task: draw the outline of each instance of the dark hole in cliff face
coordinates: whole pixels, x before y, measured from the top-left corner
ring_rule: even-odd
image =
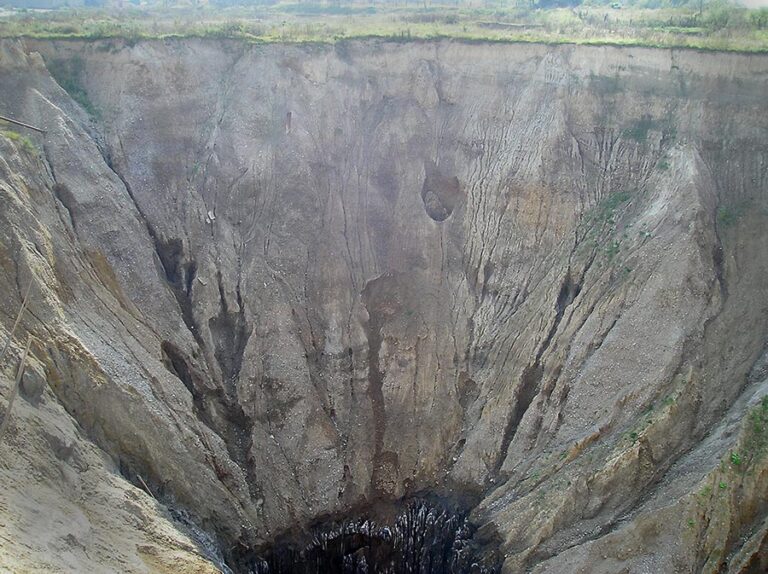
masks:
[[[445,221],[453,212],[462,198],[462,192],[460,182],[456,176],[447,175],[431,162],[427,162],[425,166],[425,178],[422,189],[421,196],[424,203],[425,210],[431,219],[438,222]]]
[[[329,523],[316,527],[308,539],[301,542],[294,540],[279,541],[271,548],[262,553],[242,556],[237,562],[235,571],[252,574],[464,574],[489,574],[499,571],[491,557],[481,556],[471,539],[473,531],[463,511],[416,499],[406,504],[394,518],[378,521],[365,517]]]

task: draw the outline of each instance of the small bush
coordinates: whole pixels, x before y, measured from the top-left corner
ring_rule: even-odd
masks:
[[[29,153],[32,153],[36,151],[36,148],[32,141],[28,137],[21,134],[17,132],[9,130],[0,130],[0,135],[11,141],[15,143],[24,150]]]
[[[725,227],[729,227],[736,223],[742,214],[742,208],[738,206],[720,206],[717,211],[717,219],[718,223]]]
[[[74,58],[63,60],[53,60],[47,63],[48,70],[56,81],[70,96],[74,100],[82,106],[89,114],[93,116],[97,115],[94,107],[82,83],[85,70],[84,61],[79,57],[72,57]]]
[[[768,451],[768,394],[762,398],[760,405],[751,411],[748,416],[749,420],[747,428],[747,434],[743,444],[743,453],[750,462],[761,459]]]

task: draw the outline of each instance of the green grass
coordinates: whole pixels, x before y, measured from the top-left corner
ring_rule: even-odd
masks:
[[[616,212],[621,205],[629,201],[631,197],[630,192],[614,192],[597,204],[587,216],[587,220],[594,220],[598,222],[609,221],[613,219]]]
[[[751,464],[762,459],[768,452],[768,394],[761,399],[760,404],[748,413],[747,426],[742,451],[740,454],[743,458],[749,460]]]
[[[468,42],[531,43],[662,47],[683,47],[700,50],[723,50],[747,52],[768,52],[768,24],[753,15],[760,12],[731,7],[724,18],[722,6],[713,4],[700,18],[695,8],[686,6],[656,10],[634,8],[614,10],[601,6],[540,10],[500,5],[489,8],[469,8],[452,4],[426,8],[413,3],[410,7],[299,3],[279,3],[273,6],[218,8],[211,7],[127,8],[121,11],[79,9],[44,12],[18,12],[0,19],[0,37],[26,37],[46,39],[76,39],[89,40],[119,38],[132,44],[144,40],[172,38],[229,38],[255,43],[333,43],[353,39],[376,39],[400,42],[448,38]]]
[[[330,4],[289,3],[291,4],[281,4],[276,6],[277,11],[289,14],[298,14],[307,16],[312,15],[359,15],[361,14],[372,15],[377,13],[375,6],[368,6],[364,7],[358,6],[349,6]]]
[[[22,149],[29,153],[34,153],[36,150],[34,143],[26,136],[14,131],[6,129],[0,125],[0,135],[10,141],[14,142]]]
[[[615,192],[610,194],[584,213],[580,226],[584,236],[584,240],[580,242],[579,249],[592,249],[602,243],[601,251],[605,254],[606,261],[612,261],[621,250],[621,241],[627,238],[626,232],[619,238],[615,237],[616,227],[618,219],[617,214],[620,207],[632,198],[632,194],[628,192]],[[625,277],[631,272],[630,268],[624,267],[622,272]]]

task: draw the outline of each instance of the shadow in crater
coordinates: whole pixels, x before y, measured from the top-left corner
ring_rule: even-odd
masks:
[[[489,557],[482,557],[472,538],[473,531],[464,513],[421,500],[409,502],[390,522],[378,523],[366,517],[325,524],[315,528],[308,542],[298,543],[291,541],[278,542],[269,550],[240,562],[236,571],[253,574],[490,574],[499,571],[496,565],[489,565]]]

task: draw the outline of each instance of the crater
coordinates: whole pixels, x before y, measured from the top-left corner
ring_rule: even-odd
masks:
[[[129,572],[286,573],[479,574],[505,572],[605,571],[590,560],[630,546],[641,556],[664,552],[666,563],[728,561],[765,522],[765,462],[734,478],[712,475],[713,494],[743,497],[728,506],[730,537],[715,550],[695,546],[713,537],[703,496],[695,518],[673,507],[668,515],[695,520],[684,542],[679,524],[645,512],[650,501],[687,499],[685,489],[665,490],[682,457],[694,457],[701,476],[738,456],[732,467],[752,465],[734,429],[765,384],[745,378],[768,341],[768,244],[766,56],[614,47],[377,39],[282,43],[140,35],[132,41],[0,39],[0,115],[24,120],[28,135],[0,129],[0,332],[8,343],[0,374],[3,460],[17,467],[14,486],[0,492],[0,570],[35,572],[54,562],[45,540],[68,540],[67,524],[41,523],[45,537],[6,528],[36,517],[97,513]],[[45,366],[47,385],[34,381],[35,400],[12,403],[16,365],[28,334],[40,340],[30,369]],[[112,571],[96,535],[70,540],[71,571]],[[54,512],[27,505],[30,481],[53,476],[67,479],[49,500]],[[30,449],[44,424],[67,448]],[[626,540],[643,515],[659,539]],[[41,557],[37,564],[6,568],[5,555]],[[16,322],[20,294],[32,283],[28,313]],[[65,485],[82,483],[95,493],[84,498]],[[110,512],[130,498],[136,514]],[[64,466],[81,456],[88,475]],[[695,102],[675,88],[682,74]],[[448,501],[440,492],[474,498],[470,503]],[[646,567],[627,559],[627,571]]]

